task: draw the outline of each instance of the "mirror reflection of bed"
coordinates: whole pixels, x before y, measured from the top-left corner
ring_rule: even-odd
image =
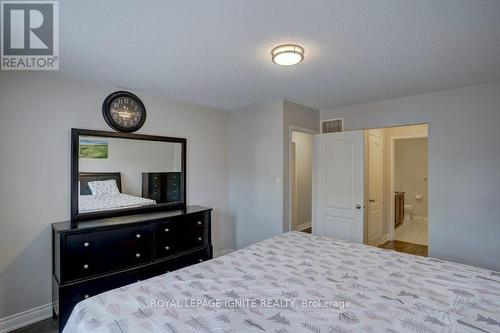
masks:
[[[181,143],[137,140],[109,137],[97,137],[79,136],[79,152],[78,213],[87,213],[130,208],[146,207],[177,202],[181,202],[181,153],[182,147]]]

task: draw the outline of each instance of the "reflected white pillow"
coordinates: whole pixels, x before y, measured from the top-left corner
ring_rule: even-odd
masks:
[[[109,180],[105,181],[93,181],[88,183],[88,185],[91,191],[92,195],[113,195],[120,194],[120,193],[115,180]]]

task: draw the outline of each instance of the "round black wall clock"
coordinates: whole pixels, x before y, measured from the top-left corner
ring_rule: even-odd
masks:
[[[135,95],[129,92],[123,91],[119,91],[113,93],[107,97],[104,101],[102,108],[103,115],[105,120],[108,125],[117,131],[122,132],[134,132],[140,129],[143,125],[146,119],[146,110],[141,100]]]

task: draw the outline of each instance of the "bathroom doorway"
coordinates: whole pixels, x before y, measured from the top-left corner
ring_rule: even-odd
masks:
[[[419,255],[427,256],[428,250],[428,130],[427,124],[402,126],[365,130],[365,137],[365,227],[365,243],[371,245]]]

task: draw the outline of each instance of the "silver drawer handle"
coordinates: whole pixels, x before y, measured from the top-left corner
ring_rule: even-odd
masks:
[[[203,259],[199,259],[200,264],[202,261],[203,263]]]
[[[89,245],[89,242],[85,242],[84,245],[84,247],[89,247],[90,243]]]
[[[141,256],[140,253],[136,253],[136,257],[139,258]]]
[[[202,237],[198,237],[198,239],[197,237],[198,241],[202,241]]]
[[[84,269],[88,269],[89,267],[89,265],[88,264],[84,264],[83,267]]]
[[[169,228],[165,228],[164,230],[165,232],[169,232]]]
[[[169,246],[165,246],[165,250],[169,250],[171,248]]]
[[[141,238],[141,235],[140,234],[136,234],[136,238],[139,238],[137,239]]]
[[[87,295],[86,293],[84,296],[85,299],[88,299],[89,297],[88,293]]]
[[[200,225],[203,223],[200,221],[198,221],[197,224]]]

